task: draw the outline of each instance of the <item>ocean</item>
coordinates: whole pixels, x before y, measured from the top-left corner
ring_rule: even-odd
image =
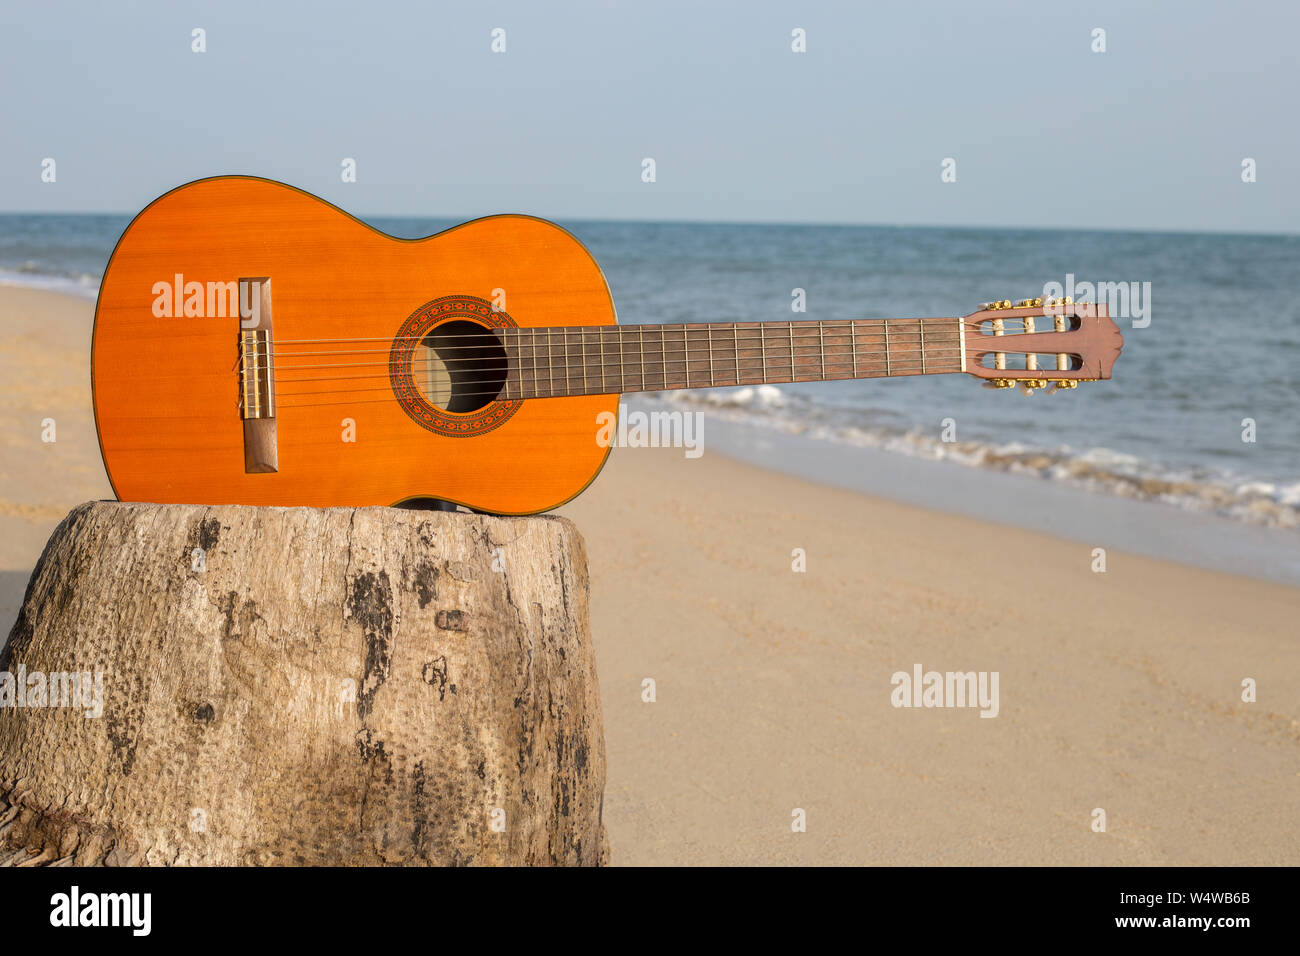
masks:
[[[1000,471],[1291,532],[1300,529],[1300,296],[1300,237],[1005,229],[576,221],[561,223],[585,243],[603,267],[622,323],[947,316],[970,313],[986,300],[1042,295],[1046,282],[1137,282],[1143,314],[1120,322],[1126,343],[1111,380],[1056,394],[988,390],[967,375],[784,385],[775,388],[706,390],[663,395],[673,407],[707,410],[712,419],[851,449],[882,451],[993,472]],[[93,298],[107,258],[130,217],[122,215],[32,215],[0,214],[0,282],[37,286]],[[396,237],[419,237],[456,224],[454,220],[377,217],[367,221]],[[794,289],[804,289],[806,313],[791,312]]]

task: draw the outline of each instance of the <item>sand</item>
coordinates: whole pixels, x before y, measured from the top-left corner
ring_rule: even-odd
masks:
[[[6,636],[20,605],[27,581],[50,533],[69,509],[80,501],[113,497],[100,457],[91,408],[89,359],[93,301],[24,288],[0,286],[0,634]],[[53,419],[53,443],[41,440],[48,435],[46,419]]]
[[[618,449],[593,487],[561,511],[581,528],[589,550],[592,612],[610,765],[604,809],[616,864],[1300,864],[1300,589],[1108,551],[1106,573],[1094,573],[1091,546],[804,482],[710,453],[692,461],[676,449]],[[99,460],[89,402],[88,359],[91,302],[38,291],[0,287],[0,628],[7,632],[43,543],[65,511],[85,499],[112,496]],[[901,708],[891,705],[891,675],[923,670],[998,672],[999,712],[989,719],[972,708]],[[1240,699],[1245,678],[1258,681],[1257,703]],[[40,441],[45,418],[56,420],[57,442]],[[791,570],[796,547],[806,554],[806,572]],[[794,811],[803,810],[807,831],[792,832]],[[1105,811],[1105,833],[1092,830],[1097,808]],[[655,702],[643,701],[645,679],[654,680]]]

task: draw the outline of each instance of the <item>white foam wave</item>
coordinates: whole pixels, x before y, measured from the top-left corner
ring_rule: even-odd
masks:
[[[933,432],[851,420],[853,412],[821,406],[798,394],[786,394],[771,384],[730,390],[685,390],[656,393],[654,397],[665,403],[704,406],[728,420],[767,427],[790,434],[984,468],[1060,481],[1116,496],[1158,501],[1190,510],[1215,512],[1247,523],[1300,530],[1300,483],[1282,484],[1208,468],[1178,468],[1103,446],[1077,450],[1064,445],[1049,449],[1018,441],[945,441]]]
[[[76,276],[56,275],[40,272],[31,267],[33,263],[25,263],[16,270],[0,269],[0,285],[23,287],[63,293],[93,300],[97,298],[99,290],[99,278],[85,273]]]

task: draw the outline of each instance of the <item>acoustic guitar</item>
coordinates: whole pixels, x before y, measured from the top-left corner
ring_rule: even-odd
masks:
[[[601,269],[578,239],[548,221],[521,215],[491,215],[417,241],[392,238],[304,191],[265,179],[227,175],[183,185],[152,202],[127,226],[106,267],[96,308],[92,352],[92,391],[101,450],[112,486],[122,501],[330,506],[387,505],[434,499],[501,514],[535,513],[558,507],[593,481],[609,454],[608,425],[624,392],[901,376],[967,373],[992,387],[1063,388],[1109,377],[1123,338],[1103,305],[1035,299],[993,302],[964,317],[620,325]]]

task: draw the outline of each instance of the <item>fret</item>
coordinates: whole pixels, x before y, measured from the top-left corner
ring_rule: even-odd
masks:
[[[617,387],[612,390],[608,389],[606,374],[612,374],[614,370],[610,366],[614,365],[614,358],[612,355],[608,363],[606,362],[603,345],[601,351],[602,380],[601,384],[603,392],[616,391],[620,391]],[[613,330],[613,337],[616,341],[611,345],[617,345],[617,338],[619,333],[616,327]],[[602,340],[606,339],[606,334],[603,329],[601,336]],[[606,368],[610,369],[608,373],[604,371]]]
[[[685,327],[684,336],[687,340],[693,332],[697,338],[702,336],[709,338],[708,326],[701,328],[699,323],[693,323]],[[687,387],[704,387],[703,376],[705,372],[704,368],[693,370],[698,380],[692,385],[689,377],[692,371],[689,360],[687,366]],[[697,349],[694,361],[703,365],[710,358],[707,344],[705,348],[705,355],[701,356],[699,349],[701,344],[697,342]]]
[[[646,370],[645,365],[645,349],[644,351],[645,331],[637,336],[639,344],[640,364],[640,390],[645,391]]]
[[[520,398],[534,397],[527,391],[527,369],[525,363],[525,345],[523,341],[523,329],[515,330],[515,337]]]
[[[709,369],[710,387],[715,386],[714,371],[712,333],[712,324],[706,326],[707,346],[709,365]]]
[[[548,328],[546,332],[546,341],[548,353],[547,360],[549,384],[548,392],[550,397],[555,395],[554,372],[554,364],[552,346],[552,330]]]
[[[501,334],[506,356],[506,370],[507,382],[514,375],[517,394],[515,398],[522,399],[528,397],[525,393],[525,370],[523,362],[523,345],[521,341],[522,330],[503,329]],[[511,339],[512,333],[514,337],[513,352],[514,358],[512,359],[512,350]]]
[[[564,362],[565,394],[572,394],[570,383],[569,340],[567,332],[562,332],[562,351]]]
[[[601,385],[601,392],[605,392],[605,370],[604,347],[604,336],[598,328],[596,333],[596,337],[598,341]],[[585,340],[584,342],[584,368],[585,366]]]
[[[661,326],[660,331],[662,372],[663,384],[664,389],[668,389],[667,372],[666,345],[666,338],[667,328]]]
[[[604,391],[618,391],[622,391],[621,376],[622,363],[621,358],[622,350],[619,341],[619,337],[620,333],[616,327],[613,327],[613,337],[616,341],[612,344],[619,346],[619,362],[620,382],[616,388],[612,390],[609,389],[604,376],[605,372],[602,372],[602,386]],[[602,352],[602,370],[605,366],[605,363]],[[611,374],[614,369],[610,369]]]
[[[521,391],[522,377],[522,370],[517,357],[512,360],[512,350],[509,333],[509,329],[501,331],[499,338],[503,346],[505,358],[504,364],[505,380],[502,394],[508,397],[510,393],[511,383],[514,379],[516,392]],[[514,398],[523,398],[523,394],[516,394]]]
[[[684,388],[690,388],[690,339],[686,331],[686,325],[681,325],[681,351],[685,358],[686,365],[684,374],[686,381]]]
[[[885,354],[886,376],[890,376],[892,373],[891,366],[889,336],[889,320],[885,319],[883,324],[884,328],[884,346]]]
[[[616,333],[619,349],[619,387],[618,392],[626,391],[626,376],[625,372],[622,330],[620,330]]]
[[[762,379],[764,384],[767,384],[768,378],[765,344],[765,323],[760,323],[759,327],[760,333],[760,362],[762,369]]]
[[[532,366],[533,366],[532,387],[533,395],[529,397],[537,397],[537,374],[536,351],[536,327],[529,329],[530,334]],[[520,364],[521,368],[521,381],[523,376],[523,363],[521,354]],[[518,337],[522,350],[522,331]]]
[[[733,338],[733,356],[735,364],[735,376],[737,385],[741,385],[740,350],[738,338],[738,323],[732,322]]]
[[[852,355],[852,360],[853,370],[852,375],[855,380],[858,376],[857,355],[855,333],[856,325],[856,321],[850,320],[850,348]]]
[[[606,366],[604,357],[603,346],[602,347],[601,359],[602,369],[602,391],[608,392],[609,391],[605,376],[606,374],[604,370]],[[615,344],[617,344],[617,338],[619,334],[615,326],[614,332]],[[602,331],[601,339],[604,340],[605,336]],[[621,384],[620,387],[613,391],[621,391]]]
[[[529,378],[530,370],[529,366],[530,360],[528,353],[529,344],[525,340],[525,330],[521,328],[514,331],[516,354],[517,375],[521,399],[536,397],[535,391],[535,384]],[[507,373],[509,373],[512,364],[509,355],[509,350],[507,346]],[[509,339],[509,329],[502,333],[505,338]]]
[[[532,328],[533,387],[535,397],[540,396],[540,377],[538,363],[538,354],[536,338],[537,336],[536,328]]]
[[[790,344],[790,369],[791,367],[790,378],[791,381],[798,381],[797,377],[795,363],[795,354],[794,323],[790,322],[788,325]]]
[[[512,365],[509,359],[509,347],[507,343],[506,347],[506,365],[505,369],[506,373],[504,382],[498,396],[502,400],[510,400],[510,393]]]
[[[918,323],[920,340],[921,369],[923,375],[926,371],[926,353],[924,325],[922,319],[918,319]]]
[[[821,379],[826,380],[825,361],[825,349],[824,330],[820,319],[818,322],[818,328],[821,368]]]

